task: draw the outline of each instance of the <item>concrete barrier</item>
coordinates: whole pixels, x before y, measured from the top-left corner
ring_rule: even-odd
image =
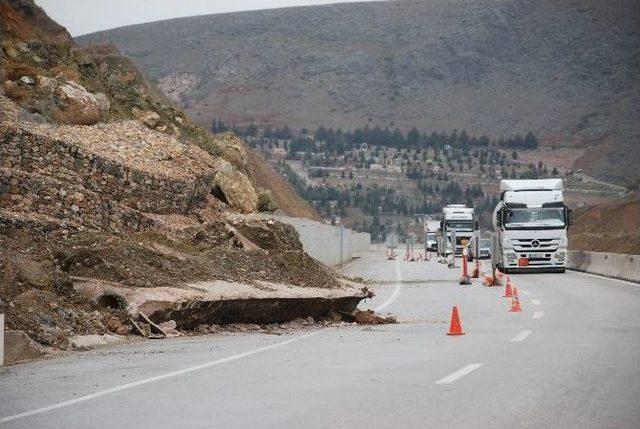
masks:
[[[0,366],[4,366],[4,314],[0,314]]]
[[[279,217],[278,219],[293,226],[299,234],[301,242],[305,251],[314,258],[327,265],[334,266],[339,266],[355,257],[361,257],[370,250],[370,233],[360,233],[344,227],[330,225],[306,219],[285,217]]]
[[[612,253],[573,250],[569,251],[568,268],[573,270],[580,271],[636,282],[640,282],[640,255],[620,254]]]

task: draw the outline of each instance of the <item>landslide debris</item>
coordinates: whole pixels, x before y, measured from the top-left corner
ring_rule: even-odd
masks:
[[[154,230],[118,235],[97,231],[66,231],[51,229],[36,233],[33,229],[16,226],[0,219],[3,234],[0,241],[0,300],[9,304],[6,309],[7,324],[10,328],[24,330],[37,341],[43,344],[63,348],[68,347],[68,335],[112,332],[128,334],[131,328],[121,328],[127,321],[127,316],[117,303],[117,296],[113,301],[89,302],[73,289],[73,279],[97,279],[116,283],[123,286],[141,288],[166,286],[170,287],[191,282],[219,280],[251,283],[257,281],[266,281],[303,287],[338,288],[342,285],[334,270],[323,265],[304,252],[293,227],[274,220],[252,220],[237,224],[235,228],[221,221],[175,230]],[[244,248],[242,240],[260,239],[250,251]],[[235,231],[241,231],[251,238],[244,237]]]
[[[305,253],[294,229],[273,219],[257,220],[250,217],[251,212],[277,209],[269,193],[257,186],[248,166],[248,147],[233,134],[214,136],[194,123],[182,110],[175,108],[134,66],[111,45],[77,47],[64,29],[53,22],[30,0],[0,0],[0,225],[0,307],[9,328],[23,331],[42,345],[64,349],[84,342],[73,339],[79,335],[137,333],[149,337],[176,333],[176,321],[148,319],[140,312],[132,314],[122,296],[107,291],[93,300],[79,290],[78,284],[99,283],[134,292],[165,287],[195,293],[191,282],[227,281],[229,285],[261,285],[264,281],[290,288],[317,288],[333,291],[343,286],[343,278]]]
[[[393,324],[397,323],[397,319],[395,317],[391,316],[384,317],[377,314],[372,310],[357,310],[348,316],[356,323],[359,324],[370,325],[389,324]]]

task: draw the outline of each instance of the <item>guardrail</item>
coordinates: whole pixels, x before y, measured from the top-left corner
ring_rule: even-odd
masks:
[[[572,270],[580,271],[636,282],[640,282],[640,255],[636,255],[612,253],[574,250],[569,251],[568,268]]]

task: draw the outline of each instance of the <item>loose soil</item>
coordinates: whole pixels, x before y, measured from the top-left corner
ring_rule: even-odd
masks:
[[[223,280],[250,283],[260,280],[303,287],[338,288],[342,285],[338,273],[318,262],[305,253],[293,227],[273,220],[248,220],[242,223],[234,219],[235,226],[219,221],[177,230],[158,230],[121,235],[92,231],[73,231],[39,229],[0,222],[0,311],[5,312],[8,329],[22,330],[39,343],[58,348],[68,348],[70,335],[115,332],[129,319],[124,311],[90,302],[75,292],[72,282],[75,277],[100,279],[131,287],[143,287],[173,286],[198,281]]]
[[[625,201],[600,205],[580,210],[576,210],[574,218],[574,224],[570,232],[570,238],[569,242],[572,249],[631,254],[640,254],[640,200],[634,199]]]

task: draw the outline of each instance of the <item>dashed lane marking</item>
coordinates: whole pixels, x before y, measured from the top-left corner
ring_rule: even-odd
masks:
[[[473,363],[475,364],[470,364],[451,374],[435,382],[435,384],[449,384],[469,374],[482,366],[482,363]]]
[[[532,318],[535,319],[542,319],[544,316],[544,312],[542,311],[535,311],[533,314]]]
[[[515,337],[510,340],[512,342],[520,342],[526,339],[533,331],[531,330],[522,330],[522,331],[518,333]]]
[[[533,305],[537,306],[541,305],[541,304],[540,300],[534,299],[532,301]]]
[[[532,294],[528,291],[524,290],[520,290],[521,293],[525,295],[530,295]]]

